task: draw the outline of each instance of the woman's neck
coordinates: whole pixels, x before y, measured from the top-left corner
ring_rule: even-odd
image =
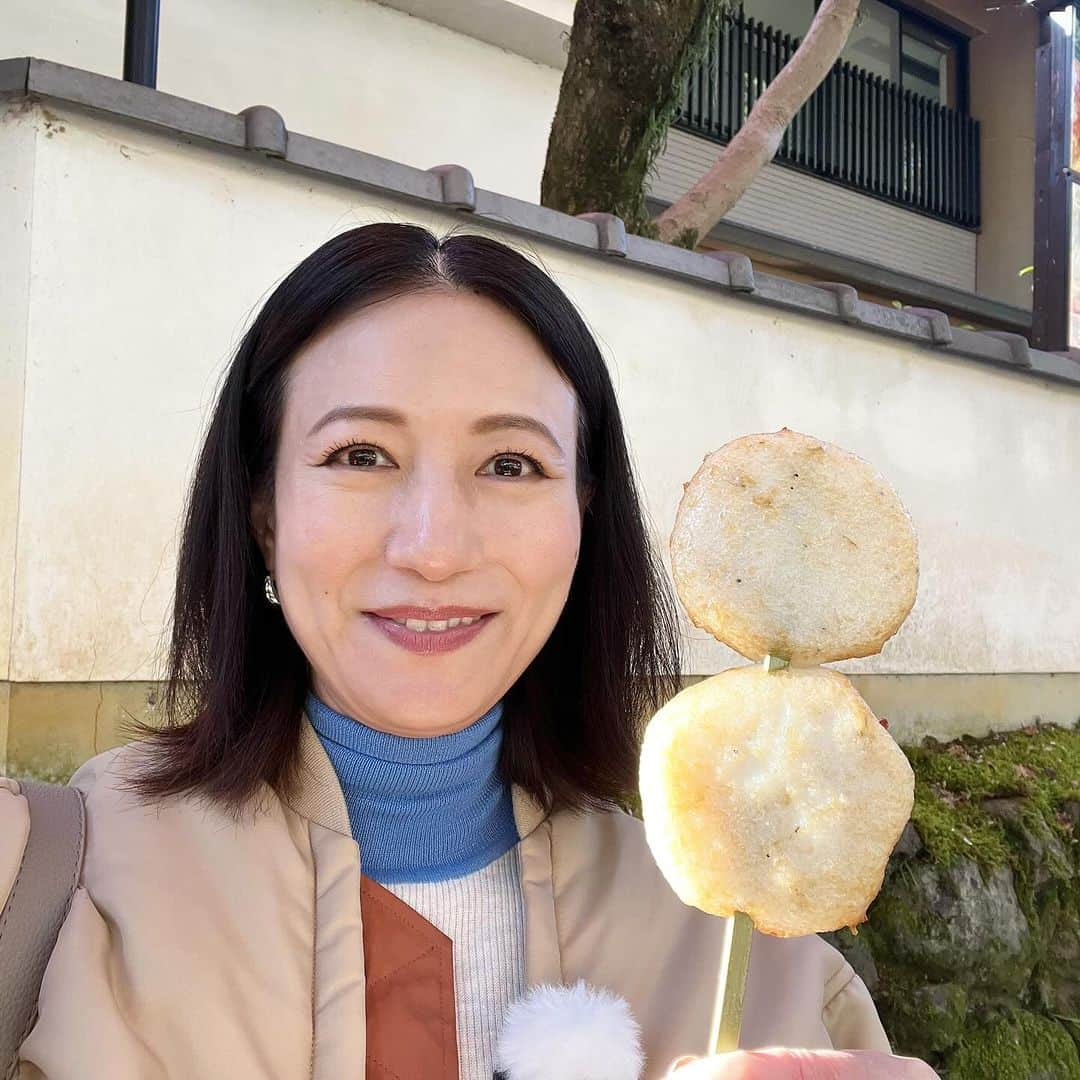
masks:
[[[362,872],[383,884],[445,880],[478,870],[506,852],[518,841],[509,787],[499,774],[502,702],[462,730],[445,735],[411,738],[373,729],[334,710],[309,693],[306,711],[337,773],[345,797],[353,834],[359,844]]]

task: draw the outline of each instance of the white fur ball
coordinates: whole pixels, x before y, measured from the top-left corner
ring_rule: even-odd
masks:
[[[583,980],[572,986],[541,985],[534,988],[510,1006],[505,1015],[497,1050],[496,1068],[509,1080],[639,1080],[644,1064],[639,1028],[625,1000],[609,991],[588,986]]]

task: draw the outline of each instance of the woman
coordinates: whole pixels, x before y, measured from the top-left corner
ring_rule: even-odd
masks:
[[[491,1078],[500,1015],[530,984],[586,981],[625,996],[642,1030],[649,1079],[684,1066],[688,1076],[932,1076],[922,1064],[892,1057],[866,990],[838,954],[818,939],[755,939],[746,1002],[743,1045],[859,1050],[863,1053],[705,1056],[724,924],[680,904],[653,866],[639,822],[614,807],[634,788],[639,721],[675,692],[678,655],[675,611],[644,526],[613,391],[595,342],[566,296],[527,259],[493,240],[381,223],[340,234],[305,260],[274,292],[241,343],[215,407],[189,497],[179,557],[164,730],[87,762],[71,781],[86,793],[88,832],[82,879],[45,974],[37,1023],[22,1046],[22,1077],[336,1077]]]

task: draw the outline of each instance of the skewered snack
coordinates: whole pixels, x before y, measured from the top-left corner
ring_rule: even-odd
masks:
[[[730,669],[682,691],[651,719],[641,748],[640,789],[647,839],[659,867],[681,900],[712,914],[734,917],[725,952],[713,1041],[720,1052],[736,1048],[752,928],[781,938],[858,926],[880,888],[886,864],[913,806],[914,777],[907,759],[845,676],[813,665],[877,653],[899,628],[914,604],[918,577],[917,539],[910,519],[891,486],[867,463],[835,445],[786,429],[736,439],[709,455],[685,489],[670,542],[676,590],[693,623],[759,665]]]

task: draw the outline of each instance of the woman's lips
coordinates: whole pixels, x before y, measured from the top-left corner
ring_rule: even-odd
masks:
[[[483,615],[474,624],[441,630],[415,631],[393,620],[371,613],[365,613],[365,617],[380,631],[395,644],[413,653],[428,655],[445,653],[462,647],[478,636],[496,615],[492,614]]]

